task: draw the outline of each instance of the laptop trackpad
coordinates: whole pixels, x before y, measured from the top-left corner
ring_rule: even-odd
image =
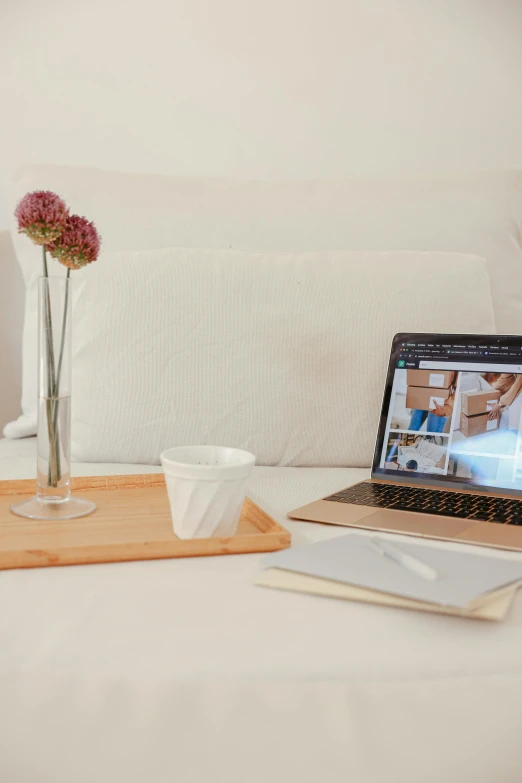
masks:
[[[458,519],[433,515],[391,510],[381,510],[364,519],[364,526],[384,530],[417,534],[431,537],[452,538],[471,528],[475,523],[467,519]]]

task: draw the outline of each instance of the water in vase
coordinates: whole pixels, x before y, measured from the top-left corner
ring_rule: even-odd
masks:
[[[42,396],[38,400],[37,477],[37,494],[40,499],[55,502],[68,499],[70,492],[70,439],[71,417],[71,399],[70,395],[53,398]]]

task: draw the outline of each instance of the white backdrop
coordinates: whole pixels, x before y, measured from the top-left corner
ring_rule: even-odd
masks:
[[[350,174],[522,166],[522,103],[519,90],[522,71],[522,3],[518,0],[93,0],[0,0],[0,227],[7,225],[2,197],[6,177],[23,162],[71,163],[115,169],[214,176],[277,178],[340,177]]]

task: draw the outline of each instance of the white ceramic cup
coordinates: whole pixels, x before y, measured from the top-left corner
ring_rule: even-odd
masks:
[[[161,454],[161,462],[164,470],[174,531],[178,537],[184,539],[235,535],[245,497],[247,484],[255,463],[255,456],[249,452],[234,448],[215,446],[188,446],[168,449]]]

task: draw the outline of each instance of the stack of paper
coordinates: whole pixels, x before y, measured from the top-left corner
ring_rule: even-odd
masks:
[[[504,617],[522,580],[522,562],[505,559],[498,553],[477,554],[437,547],[425,542],[394,543],[393,548],[401,554],[409,556],[432,569],[437,577],[430,580],[411,570],[395,559],[379,553],[372,543],[387,543],[378,537],[352,533],[311,545],[280,551],[264,559],[267,568],[255,583],[260,585],[338,598],[483,619],[499,620]]]

